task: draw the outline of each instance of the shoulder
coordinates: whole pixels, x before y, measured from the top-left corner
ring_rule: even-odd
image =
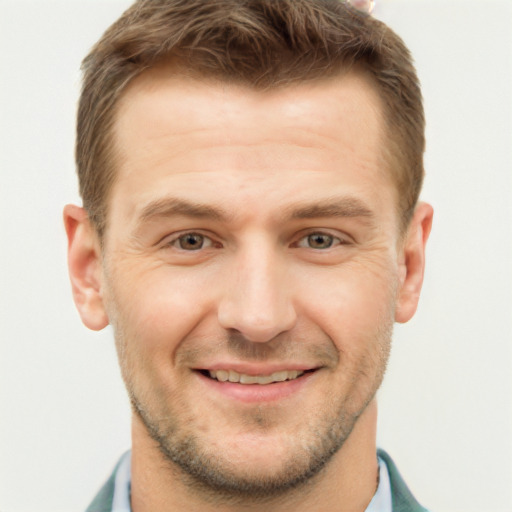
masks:
[[[121,462],[122,458],[116,465],[111,475],[107,481],[100,490],[92,502],[86,510],[86,512],[111,512],[112,510],[113,501],[115,486],[115,482],[117,471]]]
[[[389,474],[392,496],[393,512],[429,512],[418,503],[407,486],[394,462],[389,455],[383,449],[378,449],[377,455],[385,462]]]

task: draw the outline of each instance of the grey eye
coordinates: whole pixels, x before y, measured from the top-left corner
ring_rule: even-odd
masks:
[[[298,242],[299,247],[315,249],[327,249],[333,246],[337,240],[334,236],[324,233],[313,233],[306,236]]]

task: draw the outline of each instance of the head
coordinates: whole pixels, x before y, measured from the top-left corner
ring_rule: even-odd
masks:
[[[84,79],[78,114],[76,156],[81,195],[90,219],[101,238],[107,226],[109,194],[116,179],[116,148],[113,138],[113,129],[120,100],[126,88],[138,75],[162,62],[171,63],[177,75],[198,77],[246,85],[257,90],[268,90],[344,74],[354,68],[366,73],[381,99],[388,138],[385,147],[388,170],[395,181],[398,194],[398,209],[403,228],[408,224],[417,201],[423,180],[424,120],[421,92],[409,52],[399,37],[382,23],[338,0],[258,0],[247,2],[232,0],[149,1],[139,0],[115,23],[110,27],[83,62]]]
[[[422,180],[423,118],[419,88],[407,49],[387,27],[339,2],[327,0],[173,1],[138,1],[106,33],[84,62],[85,75],[78,122],[77,158],[84,209],[69,206],[65,213],[74,296],[85,325],[95,329],[113,325],[122,372],[134,409],[135,453],[157,449],[184,487],[227,497],[258,500],[281,496],[321,477],[338,476],[367,455],[374,463],[375,409],[371,405],[387,366],[393,321],[406,322],[415,312],[423,276],[424,249],[432,217],[430,206],[416,204]]]

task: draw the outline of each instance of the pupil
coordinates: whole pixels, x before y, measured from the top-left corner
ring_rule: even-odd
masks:
[[[327,248],[331,247],[332,243],[332,237],[331,237],[327,235],[318,234],[314,234],[309,236],[309,242],[311,247],[316,248]]]
[[[180,238],[180,247],[183,249],[194,250],[201,249],[203,242],[203,236],[196,234],[189,234]]]

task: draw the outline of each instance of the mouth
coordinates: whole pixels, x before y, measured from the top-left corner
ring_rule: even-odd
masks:
[[[201,370],[200,373],[211,379],[222,383],[227,382],[246,385],[258,385],[262,386],[291,381],[299,379],[307,374],[315,371],[315,369],[300,371],[302,370],[285,370],[277,371],[267,375],[252,375],[241,373],[231,369],[229,370]]]
[[[208,369],[196,369],[195,373],[200,377],[200,381],[207,387],[203,389],[211,400],[215,396],[220,396],[224,399],[234,400],[239,403],[250,404],[259,404],[270,403],[283,400],[290,400],[294,397],[301,397],[304,390],[309,389],[312,382],[316,382],[315,375],[322,368],[318,367],[312,368],[264,368],[260,366],[239,364],[239,367],[235,369],[229,365]]]

